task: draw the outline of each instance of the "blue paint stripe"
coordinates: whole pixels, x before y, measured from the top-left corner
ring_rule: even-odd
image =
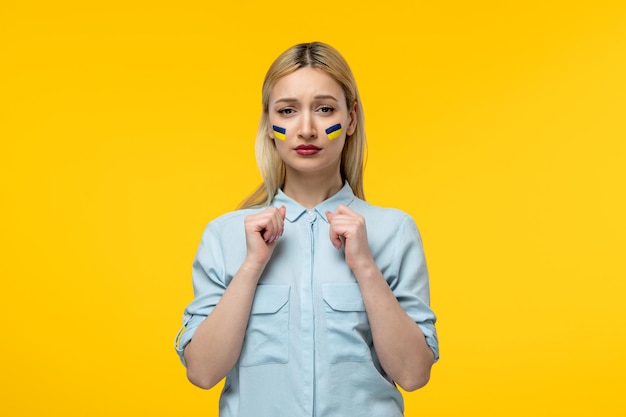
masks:
[[[325,131],[327,135],[340,129],[341,129],[341,124],[336,124],[326,129]]]

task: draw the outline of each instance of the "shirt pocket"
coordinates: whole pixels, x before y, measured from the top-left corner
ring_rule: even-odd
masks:
[[[357,283],[338,283],[336,284],[324,284],[322,288],[322,294],[325,306],[326,331],[331,363],[372,361],[371,349],[372,341],[369,323],[361,293]]]
[[[240,366],[248,367],[274,363],[288,363],[289,333],[289,297],[290,287],[286,285],[258,285],[256,291],[242,349]]]

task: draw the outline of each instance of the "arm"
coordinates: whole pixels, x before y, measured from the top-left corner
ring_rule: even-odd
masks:
[[[279,209],[271,208],[245,218],[245,226],[247,254],[243,263],[213,310],[197,328],[192,339],[184,350],[184,358],[187,365],[187,375],[190,382],[199,387],[209,389],[220,381],[234,366],[240,355],[254,297],[258,281],[273,252],[276,240],[282,235],[284,222],[285,207]]]
[[[375,263],[369,249],[364,218],[345,206],[340,206],[335,213],[326,213],[331,226],[330,231],[332,244],[339,249],[344,245],[346,261],[355,276],[360,287],[370,324],[374,346],[382,367],[389,376],[405,390],[412,391],[426,385],[430,377],[430,371],[434,361],[434,354],[429,346],[421,329],[402,307]]]

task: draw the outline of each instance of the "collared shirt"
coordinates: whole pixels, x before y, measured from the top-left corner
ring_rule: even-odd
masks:
[[[349,416],[394,417],[403,415],[403,399],[395,385],[381,367],[373,345],[370,327],[358,283],[345,261],[343,250],[337,250],[330,241],[326,211],[335,212],[339,204],[347,205],[365,218],[370,250],[378,267],[404,310],[419,326],[438,360],[438,344],[435,326],[436,317],[429,306],[429,280],[420,236],[412,218],[399,210],[376,207],[356,197],[347,183],[339,192],[313,209],[306,209],[279,190],[271,205],[287,207],[283,236],[278,240],[271,259],[259,280],[240,358],[226,378],[220,401],[220,417],[344,417]],[[210,222],[204,232],[193,266],[194,299],[183,313],[183,325],[176,338],[176,349],[184,365],[183,351],[200,323],[211,313],[246,256],[244,217],[262,209],[245,209],[226,214]]]

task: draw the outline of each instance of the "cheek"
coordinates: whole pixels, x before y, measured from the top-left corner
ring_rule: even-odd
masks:
[[[282,140],[274,140],[274,147],[281,159],[288,153],[288,150],[289,146],[288,146],[286,141]]]
[[[329,152],[331,154],[336,156],[340,158],[345,146],[346,140],[345,142],[344,136],[341,136],[337,138],[332,140],[329,140],[325,146],[325,147]]]
[[[327,136],[328,140],[332,141],[338,138],[342,135],[343,131],[342,126],[339,122],[325,129],[325,132]]]
[[[272,125],[272,130],[273,136],[277,139],[282,141],[286,140],[286,128],[276,125]]]

